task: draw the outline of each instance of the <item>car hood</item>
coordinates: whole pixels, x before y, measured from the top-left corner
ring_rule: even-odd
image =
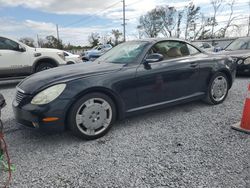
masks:
[[[32,75],[21,82],[17,87],[23,91],[27,94],[32,94],[37,92],[41,90],[50,85],[54,85],[54,84],[67,82],[73,80],[90,76],[99,75],[105,74],[118,71],[119,70],[124,66],[120,64],[104,63],[90,62],[92,63],[79,63],[81,64],[68,65],[51,69],[40,72]]]
[[[243,58],[247,57],[250,57],[250,50],[243,50],[229,51],[224,50],[219,52],[218,53],[218,54],[222,54],[227,55],[233,57],[245,57]]]

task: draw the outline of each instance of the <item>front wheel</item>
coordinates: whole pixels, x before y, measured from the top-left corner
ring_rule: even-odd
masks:
[[[68,124],[70,128],[74,134],[88,140],[95,139],[101,137],[106,134],[109,130],[116,117],[116,111],[114,102],[107,95],[100,93],[91,93],[84,96],[77,101],[73,106],[69,114],[69,119]]]
[[[222,103],[226,98],[228,94],[229,86],[229,84],[227,76],[223,73],[219,72],[220,73],[217,73],[212,77],[210,82],[209,85],[206,96],[205,101],[206,102],[214,105]]]
[[[36,67],[35,71],[37,72],[40,72],[45,70],[53,68],[55,66],[53,64],[44,62],[45,63],[41,63]]]

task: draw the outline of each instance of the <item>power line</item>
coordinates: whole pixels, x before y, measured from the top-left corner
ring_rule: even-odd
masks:
[[[133,2],[125,6],[127,6],[127,7],[138,3],[143,1],[139,0],[134,2]]]
[[[72,25],[74,25],[80,23],[84,21],[87,21],[93,19],[93,16],[94,18],[96,14],[105,12],[107,10],[117,5],[118,4],[120,4],[120,1],[117,2],[111,5],[106,7],[103,9],[102,9],[99,11],[94,12],[90,17],[86,18],[79,19],[79,20],[66,25],[61,26],[64,27],[68,27]]]
[[[74,25],[83,21],[85,21],[85,24],[89,22],[89,21],[94,18],[96,14],[105,12],[107,10],[117,5],[118,4],[120,4],[120,1],[117,2],[108,6],[103,9],[100,10],[100,11],[93,13],[93,15],[87,18],[88,19],[83,18],[79,20],[72,23],[66,25],[62,25],[62,27],[68,27],[72,25]],[[52,33],[48,35],[49,34],[43,34],[49,36],[52,35],[54,35],[55,34],[54,32]],[[86,22],[87,20],[88,22]],[[59,34],[59,31],[58,32]]]

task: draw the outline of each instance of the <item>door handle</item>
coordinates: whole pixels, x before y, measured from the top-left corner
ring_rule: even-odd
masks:
[[[190,67],[193,67],[194,68],[198,66],[198,63],[190,63]]]

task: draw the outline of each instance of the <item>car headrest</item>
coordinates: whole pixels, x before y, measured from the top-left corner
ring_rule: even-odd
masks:
[[[173,57],[178,57],[182,56],[182,54],[180,50],[178,49],[180,48],[174,47],[170,48],[167,52],[167,56],[170,57],[175,58]]]
[[[180,49],[181,54],[185,56],[186,55],[190,55],[190,53],[188,48],[185,44],[185,46],[182,46]]]

